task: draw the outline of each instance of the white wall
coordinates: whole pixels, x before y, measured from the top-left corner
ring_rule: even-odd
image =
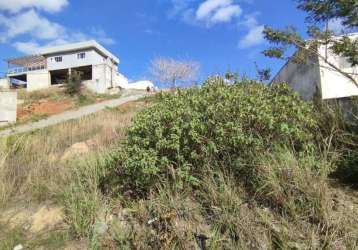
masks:
[[[51,81],[49,72],[45,71],[41,72],[37,72],[29,73],[27,75],[27,91],[32,91],[49,88],[51,85]]]
[[[352,81],[335,70],[330,66],[322,59],[320,59],[320,72],[321,82],[322,98],[327,99],[340,98],[354,96],[358,96],[358,88]],[[338,67],[342,70],[349,73],[353,73],[353,77],[358,81],[358,66],[352,67],[350,63],[346,59],[332,53],[329,49],[327,52],[328,57],[328,61]],[[325,55],[326,51],[325,46],[321,46],[320,51],[321,55]]]
[[[0,81],[0,90],[3,89],[9,89],[9,82],[7,78],[1,78]]]
[[[288,83],[291,88],[295,91],[299,93],[302,98],[308,100],[312,98],[320,86],[320,75],[318,63],[315,59],[311,59],[309,63],[305,64],[297,64],[289,60],[287,63],[273,80],[272,82],[273,84],[282,83]]]
[[[63,69],[74,68],[84,66],[92,65],[92,80],[84,81],[85,86],[91,90],[97,93],[103,94],[107,93],[109,88],[115,87],[115,77],[118,71],[118,67],[110,58],[106,58],[99,54],[96,50],[92,49],[92,50],[81,51],[77,51],[72,53],[61,54],[49,56],[47,59],[47,67],[49,71]],[[78,59],[77,54],[85,51],[86,55],[84,59]],[[62,56],[62,62],[56,62],[55,59],[56,56]]]
[[[116,73],[114,77],[114,86],[116,87],[125,88],[123,89],[127,88],[127,87],[129,83],[128,79],[123,75],[117,72]]]
[[[5,92],[0,91],[0,126],[7,125],[8,123],[12,123],[16,122],[17,113],[17,93],[8,91],[9,92],[3,91]]]
[[[72,68],[91,65],[95,65],[105,63],[106,59],[93,49],[92,50],[76,51],[76,52],[60,54],[52,55],[47,57],[47,69],[50,70],[55,70]],[[85,58],[81,59],[77,58],[77,54],[81,53],[82,52],[86,53]],[[54,58],[58,56],[62,56],[62,62],[56,62]]]

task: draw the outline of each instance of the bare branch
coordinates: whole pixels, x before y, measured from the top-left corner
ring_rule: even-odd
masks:
[[[151,73],[156,79],[162,83],[167,85],[172,88],[176,87],[178,83],[192,81],[197,77],[198,72],[200,68],[200,64],[196,62],[192,61],[178,61],[171,58],[157,58],[151,61]]]

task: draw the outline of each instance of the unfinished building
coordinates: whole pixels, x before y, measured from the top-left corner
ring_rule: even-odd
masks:
[[[94,40],[82,42],[41,49],[37,55],[33,55],[17,58],[7,59],[8,68],[6,77],[6,81],[9,87],[16,88],[22,87],[30,91],[48,88],[53,85],[60,85],[64,83],[73,70],[80,71],[84,85],[93,91],[97,93],[105,94],[114,89],[120,87],[121,83],[121,78],[118,69],[119,59]]]

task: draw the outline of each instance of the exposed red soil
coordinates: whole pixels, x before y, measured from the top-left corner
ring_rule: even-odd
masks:
[[[32,115],[52,115],[61,113],[69,109],[73,108],[74,104],[70,101],[56,101],[44,100],[40,100],[40,101],[24,106],[19,106],[17,112],[17,118],[20,120],[26,119],[26,118],[31,116]]]

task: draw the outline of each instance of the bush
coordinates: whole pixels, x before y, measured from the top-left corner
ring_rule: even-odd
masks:
[[[67,80],[66,83],[66,93],[70,95],[77,95],[81,93],[82,79],[82,73],[78,71],[72,70],[71,74],[69,75]]]
[[[323,101],[319,100],[315,100],[315,106],[320,133],[319,133],[322,137],[322,146],[328,149],[338,156],[336,160],[336,171],[332,173],[333,176],[340,179],[345,182],[352,184],[358,184],[358,106],[358,99],[355,97],[350,98],[333,100],[327,100]]]
[[[186,90],[179,90],[176,95],[166,94],[161,94],[159,103],[139,113],[134,119],[133,126],[129,129],[127,139],[118,155],[116,171],[111,172],[116,174],[119,185],[139,191],[147,191],[164,179],[173,179],[178,186],[198,184],[201,176],[205,174],[205,166],[216,168],[222,167],[244,177],[250,165],[255,164],[258,155],[270,150],[276,145],[285,145],[298,153],[314,144],[314,137],[317,126],[312,105],[302,101],[285,85],[277,85],[269,87],[256,82],[246,81],[242,84],[226,85],[221,78],[210,78],[202,88],[193,88]]]

